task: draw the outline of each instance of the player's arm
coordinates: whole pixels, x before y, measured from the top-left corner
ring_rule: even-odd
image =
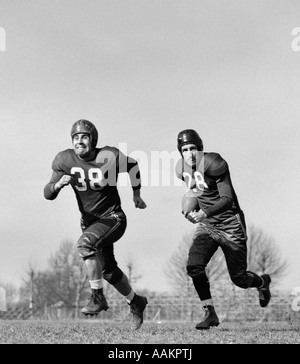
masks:
[[[125,156],[120,150],[119,152],[119,172],[124,172],[126,171],[129,175],[129,177],[131,185],[133,192],[133,200],[135,207],[142,209],[146,208],[147,206],[143,199],[142,199],[140,194],[141,188],[141,178],[139,166],[137,161],[134,159],[130,157]]]
[[[228,171],[226,174],[217,180],[217,186],[219,193],[220,197],[218,201],[213,205],[208,208],[205,209],[206,216],[209,217],[219,214],[226,211],[232,207],[233,201],[233,192],[231,180],[229,173]]]
[[[186,217],[190,222],[196,223],[201,221],[206,218],[219,214],[226,211],[232,207],[234,195],[234,191],[232,185],[228,166],[227,162],[218,154],[214,153],[209,166],[207,170],[207,174],[215,179],[219,194],[219,200],[209,207],[202,208],[198,211],[189,213]]]
[[[218,201],[211,206],[207,208],[203,208],[196,212],[191,212],[185,215],[188,220],[194,223],[200,222],[204,219],[221,213],[226,211],[231,208],[233,203],[232,194],[232,189],[230,181],[230,177],[227,173],[217,184],[220,197]]]
[[[141,198],[140,193],[140,189],[133,189],[133,201],[136,208],[138,208],[143,209],[147,207],[147,206],[143,199]]]
[[[141,187],[141,179],[139,166],[137,162],[137,161],[130,157],[127,157],[127,164],[128,172],[133,192],[133,201],[136,208],[138,208],[143,209],[147,207],[146,203],[144,201],[141,197],[140,195]]]
[[[52,175],[50,180],[46,185],[44,188],[44,197],[49,200],[54,200],[57,196],[59,193],[61,189],[67,185],[69,185],[72,178],[70,175],[66,175],[64,171],[63,170],[59,168],[58,157],[58,155],[53,162],[52,167]]]
[[[234,192],[231,181],[228,164],[219,154],[215,153],[207,172],[209,173],[209,175],[215,179],[220,197],[218,201],[208,208],[205,209],[205,214],[206,212],[207,218],[224,212],[232,207],[234,196]]]

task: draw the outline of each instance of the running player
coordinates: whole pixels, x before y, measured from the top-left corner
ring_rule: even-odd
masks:
[[[198,199],[200,210],[183,214],[190,222],[198,224],[195,233],[188,255],[187,272],[192,279],[196,291],[200,299],[205,312],[204,319],[196,325],[196,329],[202,330],[219,325],[219,320],[215,310],[211,294],[209,281],[205,271],[206,266],[216,251],[220,247],[224,253],[230,278],[235,285],[244,289],[252,287],[258,288],[260,307],[266,307],[270,301],[271,295],[269,287],[271,279],[267,273],[260,276],[253,272],[247,270],[247,240],[245,219],[232,184],[228,164],[218,153],[204,152],[202,139],[194,129],[186,129],[179,133],[177,139],[177,147],[182,157],[176,167],[176,175],[185,182],[188,188],[194,192]]]
[[[124,155],[118,148],[107,146],[97,149],[98,132],[94,124],[87,120],[82,119],[75,122],[71,129],[71,137],[74,148],[62,151],[57,154],[52,164],[52,175],[50,180],[44,188],[44,197],[49,200],[54,200],[65,186],[70,185],[75,193],[81,216],[81,224],[82,234],[77,243],[77,249],[85,264],[91,288],[91,298],[87,305],[81,309],[84,315],[97,315],[103,310],[108,310],[108,305],[103,292],[103,279],[113,286],[126,299],[133,317],[134,328],[139,329],[143,322],[143,313],[147,304],[147,298],[139,295],[134,292],[124,272],[119,268],[114,255],[114,243],[121,238],[126,229],[127,223],[126,216],[121,206],[121,202],[117,187],[118,174],[128,172],[133,192],[133,201],[136,208],[143,209],[147,207],[140,195],[141,181],[139,167],[137,161]]]

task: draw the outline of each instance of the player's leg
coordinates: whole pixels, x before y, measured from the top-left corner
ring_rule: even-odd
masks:
[[[93,230],[105,232],[105,234],[97,234],[101,236],[96,242],[97,259],[101,267],[101,275],[106,281],[117,289],[122,295],[131,297],[133,295],[132,290],[127,278],[118,266],[114,254],[114,243],[122,237],[126,229],[127,225],[125,215],[122,219],[117,215],[112,215],[112,216],[104,218],[93,224]]]
[[[104,279],[116,289],[125,299],[130,308],[131,313],[132,313],[134,329],[139,329],[143,322],[143,313],[145,309],[148,302],[146,297],[138,295],[133,289],[126,275],[117,265],[114,255],[113,244],[110,244],[103,247],[99,252],[104,262],[103,267],[103,275]]]
[[[260,275],[247,270],[247,238],[245,226],[239,216],[237,216],[222,229],[226,237],[221,245],[222,249],[224,253],[230,277],[233,283],[237,286],[244,289],[253,288],[257,288],[259,295],[259,302],[262,307],[266,307],[271,299],[270,287],[271,280],[270,276],[266,274]]]
[[[124,232],[125,228],[122,228],[122,225],[119,220],[111,218],[104,218],[96,221],[88,226],[86,222],[82,222],[82,227],[83,233],[79,239],[77,245],[78,252],[83,259],[86,267],[91,289],[91,298],[87,305],[83,307],[81,312],[86,315],[96,315],[103,310],[107,310],[108,306],[103,291],[103,263],[99,254],[99,246],[105,239],[116,231],[120,231],[119,233],[120,237]]]
[[[204,319],[196,325],[196,329],[202,330],[209,329],[210,327],[219,325],[219,320],[215,311],[210,289],[210,285],[205,269],[208,263],[218,248],[218,244],[211,238],[211,236],[207,230],[201,226],[199,226],[196,231],[193,242],[189,251],[187,266],[187,271],[193,282],[194,287],[199,297],[205,313]]]
[[[126,230],[126,221],[125,216],[115,215],[117,216],[110,217],[116,221],[115,229],[105,236],[106,237],[97,243],[98,255],[102,264],[103,278],[110,284],[123,296],[130,307],[130,310],[133,316],[134,329],[139,329],[143,322],[143,313],[148,302],[146,297],[141,296],[135,293],[126,275],[118,266],[114,254],[114,243],[120,239]]]

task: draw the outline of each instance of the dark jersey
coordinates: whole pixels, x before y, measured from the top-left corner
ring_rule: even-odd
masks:
[[[221,222],[238,213],[242,213],[238,201],[237,197],[232,184],[228,164],[218,153],[199,152],[197,158],[196,166],[194,167],[188,166],[182,157],[176,167],[176,175],[185,182],[188,188],[192,190],[196,195],[201,209],[206,212],[209,221],[213,223]]]
[[[105,147],[96,149],[95,158],[90,161],[81,160],[75,153],[73,149],[68,149],[57,154],[52,164],[53,173],[50,182],[44,187],[44,196],[48,199],[55,199],[59,192],[55,191],[54,186],[60,180],[63,175],[70,175],[72,178],[70,183],[75,193],[80,211],[83,217],[88,220],[104,216],[121,208],[121,202],[117,188],[118,174],[124,172],[129,172],[130,180],[133,189],[139,189],[141,185],[139,169],[137,162],[133,159],[124,155],[120,150],[114,147]]]

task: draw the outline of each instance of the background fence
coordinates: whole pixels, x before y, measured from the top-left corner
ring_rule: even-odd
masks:
[[[300,322],[300,306],[293,305],[293,300],[295,300],[295,296],[288,292],[277,291],[272,293],[272,298],[269,306],[265,308],[260,308],[258,300],[258,294],[255,289],[249,290],[243,290],[239,289],[222,296],[217,292],[213,292],[214,302],[220,321],[225,322],[252,321],[281,321]],[[153,293],[147,296],[148,300],[148,304],[144,315],[145,321],[153,321],[157,322],[168,321],[197,321],[203,317],[203,312],[198,298],[166,294]],[[0,312],[0,319],[5,320],[10,320],[17,319],[21,320],[34,319],[51,320],[68,319],[88,319],[85,316],[80,313],[80,308],[77,313],[75,308],[66,306],[62,302],[58,302],[54,305],[41,307],[34,307],[31,309],[26,305],[8,307],[6,312]],[[120,298],[108,299],[109,306],[109,310],[101,313],[97,316],[92,317],[88,316],[89,320],[111,320],[123,322],[131,320],[131,316],[129,307],[121,296]]]

